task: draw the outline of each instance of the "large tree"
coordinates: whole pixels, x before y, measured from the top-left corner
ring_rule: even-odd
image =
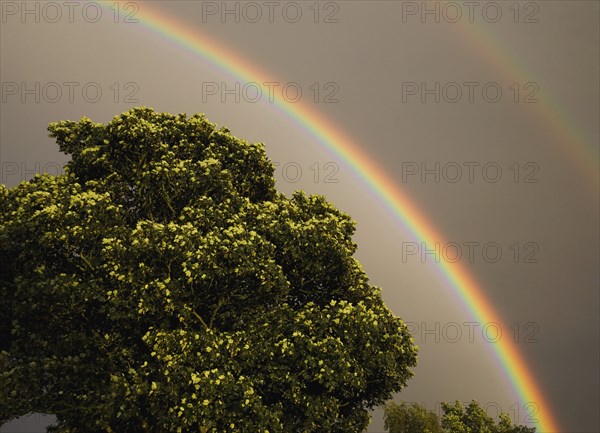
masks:
[[[416,348],[404,323],[383,304],[379,288],[372,286],[354,256],[354,222],[322,197],[296,192],[291,198],[276,192],[272,164],[261,145],[240,140],[198,115],[158,113],[148,108],[135,108],[102,125],[86,118],[49,124],[49,131],[63,152],[72,156],[62,176],[39,175],[11,189],[0,185],[0,423],[30,412],[55,414],[58,420],[53,432],[360,432],[369,423],[368,409],[380,405],[406,384],[416,363]]]

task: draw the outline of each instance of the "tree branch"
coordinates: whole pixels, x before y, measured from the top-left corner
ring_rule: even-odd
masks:
[[[79,252],[79,255],[81,258],[86,264],[90,269],[95,270],[95,268],[90,262],[84,255],[83,252]]]
[[[192,309],[192,314],[203,324],[206,329],[209,329],[209,327],[198,313]]]
[[[224,298],[220,298],[215,309],[212,314],[211,319],[210,317],[209,327],[212,328],[213,326],[214,320],[218,311],[225,302]]]

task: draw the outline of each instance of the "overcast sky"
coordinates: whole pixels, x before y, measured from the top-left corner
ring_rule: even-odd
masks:
[[[373,283],[381,287],[388,307],[410,324],[420,351],[416,375],[396,400],[417,401],[434,410],[439,401],[478,399],[493,415],[497,408],[509,413],[516,423],[528,425],[538,402],[522,401],[501,370],[491,341],[481,332],[492,325],[475,321],[430,255],[421,256],[425,247],[340,158],[268,100],[256,101],[256,85],[225,74],[204,57],[191,53],[135,21],[149,7],[211,39],[265,72],[276,84],[273,91],[299,101],[344,132],[401,188],[444,238],[447,255],[462,249],[462,260],[504,322],[502,337],[513,339],[564,432],[599,432],[599,211],[598,192],[600,5],[598,1],[408,2],[393,1],[265,2],[136,1],[119,6],[124,14],[115,16],[116,5],[85,2],[76,7],[60,2],[3,2],[0,35],[0,78],[2,89],[0,120],[1,182],[11,187],[41,171],[56,173],[67,159],[47,136],[47,123],[86,116],[101,123],[139,104],[174,113],[205,113],[210,121],[229,128],[236,137],[263,142],[276,164],[277,186],[287,194],[296,189],[322,194],[357,221],[358,257]],[[1,432],[43,431],[44,417],[4,425]],[[383,432],[382,411],[376,410],[369,432]],[[405,254],[416,245],[417,255]],[[467,245],[475,245],[471,258]]]

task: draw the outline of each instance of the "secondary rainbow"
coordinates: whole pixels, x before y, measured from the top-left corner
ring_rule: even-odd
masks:
[[[444,242],[444,238],[432,225],[410,199],[356,143],[314,109],[300,102],[291,104],[280,98],[275,101],[280,110],[327,149],[341,159],[359,177],[361,181],[398,219],[416,238],[430,245]],[[135,16],[139,23],[130,26],[148,30],[151,34],[171,42],[210,63],[223,73],[243,82],[265,83],[277,81],[259,68],[195,29],[166,15],[164,11],[149,7],[146,1]],[[503,370],[523,402],[535,402],[539,407],[536,426],[540,433],[557,432],[561,430],[531,372],[511,339],[503,339],[492,346]],[[483,291],[464,265],[442,261],[434,266],[444,277],[475,319],[481,323],[497,322],[502,326],[503,322],[485,297]],[[114,12],[115,0],[104,0],[99,3]],[[122,14],[126,16],[126,11],[121,7]]]
[[[494,67],[496,73],[503,75],[508,83],[518,82],[521,87],[528,82],[538,86],[539,90],[533,98],[540,102],[525,104],[526,108],[519,112],[531,117],[535,124],[539,126],[537,130],[545,134],[549,142],[557,143],[562,146],[561,155],[570,159],[574,169],[587,177],[585,185],[593,189],[595,195],[600,187],[600,149],[597,143],[589,137],[585,130],[568,111],[565,104],[561,104],[556,97],[547,90],[539,73],[533,73],[530,69],[502,40],[493,26],[484,27],[480,20],[473,23],[455,27],[465,43],[490,65]]]

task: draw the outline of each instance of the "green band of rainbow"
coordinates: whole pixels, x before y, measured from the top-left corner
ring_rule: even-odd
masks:
[[[274,102],[282,113],[305,131],[309,132],[315,140],[330,152],[334,154],[356,174],[364,185],[371,191],[416,238],[429,245],[443,243],[444,239],[409,198],[359,146],[312,107],[302,103],[289,103],[280,98]],[[254,65],[198,31],[144,3],[135,17],[139,22],[130,26],[146,30],[166,41],[170,42],[207,62],[224,74],[244,82],[265,83],[277,81]],[[491,345],[503,371],[512,384],[523,403],[534,402],[539,410],[536,415],[538,432],[549,433],[560,432],[559,426],[524,359],[511,339],[505,338]],[[442,261],[434,266],[443,275],[475,320],[481,323],[495,322],[503,326],[503,322],[485,297],[483,291],[464,265]],[[561,135],[573,140],[573,130],[562,128]],[[99,2],[107,9],[115,4],[115,0],[103,0]],[[546,111],[545,116],[552,115]]]

